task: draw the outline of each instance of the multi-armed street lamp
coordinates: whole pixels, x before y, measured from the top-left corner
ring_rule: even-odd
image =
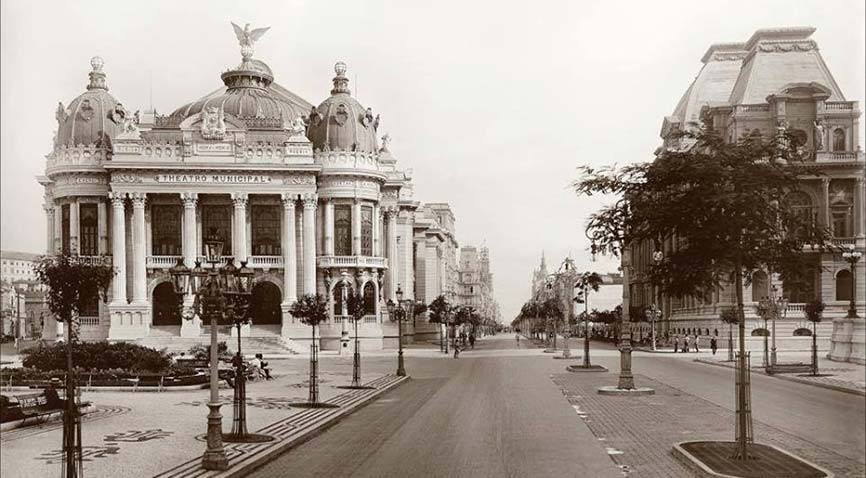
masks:
[[[391,299],[387,304],[391,320],[396,320],[398,324],[398,359],[397,376],[406,376],[406,372],[404,367],[402,323],[411,314],[414,307],[414,301],[407,299],[403,300],[403,292],[399,284],[396,293],[397,301],[396,305]]]
[[[207,448],[202,457],[202,467],[209,470],[224,470],[228,468],[228,461],[222,438],[222,417],[219,411],[221,405],[219,400],[218,339],[218,326],[245,315],[248,311],[253,271],[243,263],[240,269],[234,266],[231,259],[221,269],[216,266],[222,262],[223,241],[212,232],[204,241],[207,262],[212,267],[205,269],[197,260],[194,268],[190,269],[180,260],[170,271],[174,290],[181,302],[188,290],[194,297],[192,308],[194,314],[210,320],[210,396],[207,432]]]
[[[662,308],[661,288],[657,286],[656,289],[655,303],[653,303],[649,311],[648,310],[651,320],[652,351],[655,351],[657,346],[656,325],[657,320],[661,319],[662,313],[661,306]],[[657,268],[664,259],[664,252],[658,250],[653,253],[652,259]]]
[[[842,253],[842,257],[850,264],[850,269],[852,278],[851,287],[851,291],[848,314],[847,313],[847,318],[858,318],[856,307],[856,295],[857,291],[856,286],[856,276],[855,272],[856,264],[862,256],[861,252],[855,250],[854,245],[849,245],[848,250]]]

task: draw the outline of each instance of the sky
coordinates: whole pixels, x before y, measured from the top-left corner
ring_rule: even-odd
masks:
[[[456,217],[456,234],[460,245],[486,245],[490,250],[495,296],[507,324],[530,294],[531,275],[543,251],[552,270],[570,253],[581,270],[617,271],[617,259],[589,257],[584,229],[587,216],[603,205],[603,199],[577,197],[569,188],[579,165],[621,164],[651,160],[664,115],[669,115],[701,67],[700,58],[711,43],[745,41],[758,27],[813,26],[821,53],[848,100],[864,101],[865,9],[863,0],[733,1],[547,1],[543,2],[461,1],[235,1],[59,2],[0,0],[0,244],[3,250],[42,252],[45,248],[45,223],[41,188],[36,182],[51,148],[57,102],[67,104],[85,89],[91,56],[103,56],[110,92],[131,111],[152,107],[165,114],[220,87],[219,73],[239,63],[239,48],[229,22],[272,27],[257,44],[255,57],[269,63],[277,82],[316,105],[329,95],[334,62],[346,61],[353,95],[383,117],[379,132],[392,135],[391,147],[400,167],[413,169],[416,199],[425,202],[449,202]]]

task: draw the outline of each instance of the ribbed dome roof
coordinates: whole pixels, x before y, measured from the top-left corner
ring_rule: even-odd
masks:
[[[109,93],[105,80],[106,76],[102,69],[104,62],[100,57],[92,57],[91,62],[92,70],[89,75],[90,81],[86,91],[72,101],[68,107],[63,107],[62,102],[58,106],[56,116],[58,123],[58,130],[55,139],[55,147],[62,145],[70,146],[95,144],[110,149],[112,139],[122,131],[123,120],[129,113],[118,100]]]
[[[365,108],[351,96],[348,87],[349,80],[345,77],[346,65],[339,61],[335,66],[336,75],[333,80],[334,87],[331,91],[331,96],[322,102],[318,107],[313,109],[307,119],[309,124],[307,134],[315,149],[319,150],[326,149],[335,150],[356,151],[374,153],[378,152],[376,133],[379,122],[378,114],[375,118],[370,108]]]
[[[245,60],[234,69],[224,72],[221,77],[226,87],[226,91],[219,95],[206,97],[178,108],[170,116],[175,118],[184,119],[200,112],[205,108],[211,106],[221,106],[226,114],[230,114],[242,119],[249,118],[281,120],[273,124],[282,124],[282,121],[289,121],[301,115],[295,106],[273,94],[269,87],[273,81],[273,73],[269,66],[262,61],[249,58]]]

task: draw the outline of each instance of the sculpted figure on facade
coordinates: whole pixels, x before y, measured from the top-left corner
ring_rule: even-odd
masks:
[[[58,105],[55,116],[58,124],[62,124],[67,119],[69,115],[64,107],[62,102],[58,102]]]
[[[214,140],[222,140],[225,135],[226,128],[223,108],[211,106],[206,108],[202,111],[201,134],[205,139]]]
[[[373,123],[374,119],[372,109],[368,107],[365,112],[361,117],[360,121],[364,127],[368,127]]]
[[[109,118],[116,124],[120,124],[124,122],[126,118],[130,116],[128,111],[124,107],[121,103],[117,103],[109,114]]]
[[[391,136],[387,133],[381,137],[381,146],[380,151],[389,151],[388,147],[391,141]]]
[[[91,104],[89,99],[83,99],[79,107],[79,118],[85,121],[91,120],[94,116],[94,108]]]
[[[290,140],[302,140],[307,141],[306,134],[307,125],[306,125],[303,117],[298,116],[288,125],[288,129]]]
[[[825,125],[823,120],[816,120],[814,126],[814,140],[816,152],[824,149],[824,140],[826,129]]]

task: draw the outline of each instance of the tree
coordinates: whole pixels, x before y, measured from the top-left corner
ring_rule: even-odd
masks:
[[[583,367],[587,368],[591,367],[590,354],[590,333],[589,324],[588,301],[589,290],[598,291],[603,281],[599,274],[587,271],[582,273],[577,279],[574,285],[579,289],[578,295],[574,299],[576,303],[583,303],[585,307],[585,312],[584,316],[585,322],[584,353]]]
[[[74,371],[72,355],[73,345],[77,337],[78,316],[80,312],[91,307],[94,300],[98,301],[100,297],[106,302],[108,297],[108,289],[115,272],[104,258],[97,260],[83,259],[76,255],[42,256],[34,266],[37,279],[48,288],[45,297],[49,309],[56,319],[64,323],[67,331],[66,351],[67,359],[66,392],[65,411],[63,415],[63,460],[62,477],[71,478],[82,476],[82,455],[80,426],[81,422],[76,397],[76,388],[77,382]]]
[[[347,299],[347,310],[353,321],[355,339],[353,357],[353,377],[350,387],[361,388],[360,347],[358,332],[358,324],[363,318],[365,314],[365,308],[363,292],[359,289],[358,291],[349,293]]]
[[[817,323],[822,322],[822,314],[825,309],[826,304],[818,299],[805,303],[804,312],[806,319],[813,323],[812,338],[812,357],[811,372],[813,376],[818,376],[817,337]]]
[[[593,253],[619,255],[632,244],[651,243],[658,252],[666,240],[674,241],[676,246],[667,252],[663,260],[650,266],[649,275],[651,283],[670,296],[702,296],[725,283],[734,283],[740,334],[739,384],[745,384],[746,370],[742,287],[751,277],[751,271],[768,268],[779,272],[783,280],[794,277],[809,262],[802,252],[805,245],[823,245],[828,234],[815,224],[814,218],[789,207],[786,200],[790,192],[797,191],[800,177],[815,173],[802,165],[802,158],[791,135],[784,133],[765,140],[758,134],[748,136],[736,142],[729,142],[713,128],[711,122],[697,131],[684,133],[677,138],[684,147],[661,149],[654,162],[596,169],[586,166],[579,169],[581,177],[572,184],[579,195],[612,194],[617,196],[614,202],[591,215],[586,228]],[[738,458],[746,459],[750,416],[746,407],[745,385],[738,387]]]
[[[303,323],[312,327],[312,335],[310,363],[309,397],[308,402],[309,406],[318,406],[323,405],[319,402],[318,375],[318,345],[316,342],[316,329],[319,324],[328,319],[328,301],[326,297],[320,294],[303,294],[296,302],[291,305],[290,311],[293,316],[298,318]]]
[[[554,339],[553,344],[553,348],[556,349],[556,336],[558,331],[564,320],[564,315],[558,299],[555,297],[550,297],[538,304],[540,314],[544,317],[546,329],[552,329]]]
[[[446,295],[440,295],[429,304],[428,309],[429,312],[428,317],[428,322],[440,324],[440,348],[446,353],[448,352],[447,343],[447,337],[444,336],[443,331],[443,327],[446,326],[452,312],[452,307],[445,296]]]

